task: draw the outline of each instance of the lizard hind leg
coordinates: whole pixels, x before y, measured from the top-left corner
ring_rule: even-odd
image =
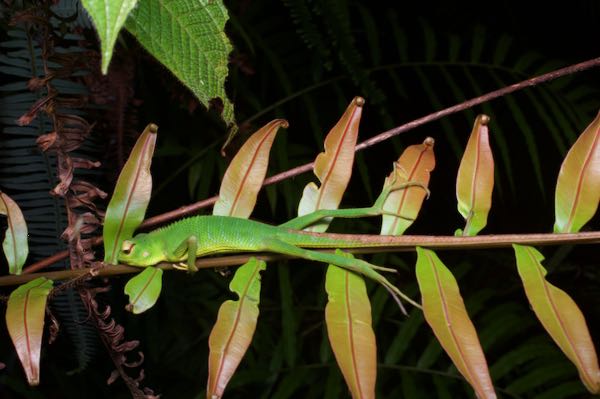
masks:
[[[424,190],[426,194],[427,200],[430,196],[430,191],[426,185],[422,183],[417,181],[413,181],[397,182],[394,179],[389,185],[384,188],[379,196],[376,200],[372,207],[374,210],[380,214],[388,214],[406,219],[409,219],[398,214],[389,213],[383,209],[384,204],[387,199],[391,193],[397,191],[406,189],[412,187],[418,187]]]
[[[414,221],[414,218],[404,216],[397,212],[389,211],[384,209],[385,202],[391,193],[395,191],[406,189],[412,187],[418,187],[426,191],[426,197],[429,198],[430,192],[426,185],[420,182],[414,181],[396,182],[394,178],[390,185],[385,187],[371,208],[373,212],[379,215],[383,215],[396,217],[405,220],[410,221]]]
[[[353,258],[349,258],[342,255],[321,252],[298,247],[276,238],[268,238],[263,242],[264,250],[289,255],[296,256],[301,258],[335,265],[350,271],[361,274],[371,279],[384,286],[398,304],[402,312],[406,315],[406,311],[400,301],[400,297],[415,307],[420,308],[422,307],[402,292],[376,270],[391,271],[397,272],[393,269],[379,267],[362,260]]]
[[[402,166],[399,162],[394,162],[393,167],[393,173],[386,179],[386,183],[384,188],[383,195],[387,190],[387,194],[388,194],[394,191],[400,190],[415,186],[422,188],[426,193],[427,200],[430,196],[430,191],[427,186],[428,185],[418,181],[409,180],[409,176],[407,172]]]

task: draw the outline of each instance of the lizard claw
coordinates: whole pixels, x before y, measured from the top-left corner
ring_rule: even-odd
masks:
[[[188,271],[189,269],[188,265],[187,264],[183,262],[178,262],[180,263],[174,263],[172,267],[178,270]]]

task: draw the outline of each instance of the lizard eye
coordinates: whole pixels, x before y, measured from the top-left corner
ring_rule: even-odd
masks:
[[[129,255],[132,251],[135,245],[133,242],[125,240],[122,244],[121,250],[125,255]]]

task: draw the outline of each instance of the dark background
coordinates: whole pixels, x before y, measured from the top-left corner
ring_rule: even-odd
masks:
[[[285,117],[291,127],[278,135],[272,151],[269,176],[310,161],[322,150],[322,139],[355,95],[366,97],[359,140],[465,100],[551,70],[599,56],[600,5],[593,1],[576,0],[562,3],[499,1],[493,3],[425,1],[392,5],[376,1],[245,1],[226,3],[233,20],[226,26],[234,47],[227,89],[234,104],[241,131],[227,150],[228,159],[218,154],[227,133],[214,112],[207,113],[189,92],[127,34],[122,34],[111,70],[112,86],[127,93],[127,105],[89,114],[98,125],[91,137],[104,166],[95,179],[110,194],[118,165],[111,116],[120,115],[126,120],[124,153],[144,126],[152,121],[160,126],[156,156],[153,163],[154,191],[148,217],[215,195],[227,162],[248,135],[273,118]],[[341,206],[365,206],[373,202],[392,164],[406,146],[434,136],[437,165],[430,182],[432,194],[409,234],[451,234],[464,223],[456,210],[455,181],[459,160],[476,114],[491,115],[490,131],[496,162],[496,184],[487,233],[548,232],[552,231],[554,187],[561,161],[578,134],[589,124],[600,108],[600,73],[594,69],[504,97],[418,128],[358,153],[352,181]],[[273,264],[263,274],[261,314],[253,344],[225,393],[228,398],[333,398],[349,396],[328,345],[323,318],[326,297],[323,287],[323,267],[302,260]],[[467,308],[478,331],[500,398],[588,398],[573,366],[554,346],[529,308],[516,272],[513,251],[508,250],[440,251],[440,256],[457,277]],[[220,303],[228,297],[228,278],[211,271],[201,271],[191,279],[181,273],[166,273],[161,299],[153,309],[137,317],[123,311],[126,299],[121,290],[128,277],[110,278],[111,292],[99,296],[97,301],[111,306],[115,320],[124,326],[126,339],[141,341],[146,376],[142,384],[169,398],[202,398],[207,376],[207,340]],[[416,310],[403,317],[384,290],[369,283],[378,348],[378,398],[473,397],[470,389],[463,381]],[[119,380],[109,387],[105,383],[113,367],[104,347],[85,324],[85,314],[77,320],[67,310],[61,324],[65,326],[56,343],[43,346],[41,387],[28,388],[4,329],[0,360],[8,365],[0,374],[0,397],[35,398],[128,397],[128,390]],[[571,294],[584,313],[595,342],[600,342],[600,274],[596,247],[570,247],[543,248],[550,281]],[[277,224],[294,217],[302,189],[314,176],[305,174],[267,188],[259,198],[253,218]],[[410,253],[370,256],[375,264],[398,266],[400,273],[395,283],[414,298],[419,298],[413,271],[416,256]],[[379,220],[335,221],[329,231],[378,233]],[[91,47],[97,46],[92,30],[83,30]],[[586,229],[599,230],[598,215]]]

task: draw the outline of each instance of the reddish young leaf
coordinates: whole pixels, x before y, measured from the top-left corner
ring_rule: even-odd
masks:
[[[596,213],[600,199],[600,112],[589,126],[583,132],[572,146],[564,160],[560,170],[556,188],[555,203],[555,212],[556,216],[554,231],[558,233],[571,233],[578,232]]]
[[[28,255],[28,243],[27,239],[28,235],[27,226],[22,213],[17,204],[8,196],[4,193],[0,192],[0,214],[7,215],[7,229],[5,234],[5,238],[3,242],[3,250],[8,262],[9,269],[9,273],[19,275]]]
[[[588,390],[593,393],[600,393],[600,372],[597,355],[584,318],[583,314],[573,300],[563,291],[546,281],[545,276],[547,272],[540,262],[544,259],[542,254],[532,247],[513,244],[519,274],[522,280],[525,291],[533,310],[545,329],[567,357],[574,363],[578,370],[582,381]]]
[[[118,178],[115,189],[106,211],[103,232],[105,256],[104,262],[111,264],[117,264],[117,258],[119,250],[123,241],[132,237],[134,231],[143,220],[150,197],[152,188],[152,180],[150,168],[155,145],[158,127],[154,124],[149,124],[138,139]]]
[[[30,385],[34,386],[39,384],[40,378],[39,364],[40,360],[41,343],[44,327],[45,310],[47,297],[53,286],[53,281],[40,277],[15,289],[10,295],[7,306],[6,315],[6,321],[8,330]]]
[[[265,262],[253,258],[238,269],[229,286],[231,291],[238,294],[239,300],[227,300],[220,307],[217,320],[209,338],[209,372],[207,390],[207,398],[221,398],[228,382],[233,375],[252,340],[254,334],[259,313],[260,291],[260,272],[266,268]]]
[[[213,215],[234,216],[244,218],[249,217],[256,203],[258,193],[261,187],[266,174],[271,146],[279,127],[288,128],[288,122],[283,119],[277,119],[270,122],[252,135],[243,145],[231,162],[222,180],[218,201],[214,204]]]
[[[387,198],[383,205],[384,210],[402,216],[403,218],[390,215],[384,215],[382,223],[381,234],[386,235],[401,235],[414,221],[417,217],[427,193],[422,187],[414,186],[392,192]],[[396,163],[393,171],[386,180],[386,182],[390,181],[395,173],[395,182],[417,182],[422,184],[427,188],[430,177],[430,172],[435,168],[434,139],[429,137],[424,140],[423,144],[409,146],[402,154]]]
[[[147,267],[140,273],[129,280],[124,288],[125,294],[129,296],[129,304],[125,306],[127,310],[135,314],[139,314],[153,307],[160,295],[162,284],[162,280],[163,270],[155,267]]]
[[[320,188],[314,183],[310,183],[305,187],[302,198],[299,204],[298,215],[302,216],[320,209],[337,209],[351,176],[360,119],[362,114],[362,108],[364,104],[364,99],[360,97],[355,97],[341,118],[328,134],[325,140],[325,151],[317,156],[314,166],[314,172],[321,182]],[[330,222],[326,221],[316,224],[306,230],[317,232],[325,232]]]
[[[329,339],[337,361],[347,384],[354,398],[373,398],[376,378],[376,347],[374,334],[370,322],[370,304],[362,277],[329,264],[326,276],[326,289],[329,294],[329,302],[326,308],[326,317]],[[321,182],[321,188],[310,182],[305,188],[299,205],[298,214],[302,216],[320,209],[337,209],[351,176],[358,130],[364,99],[356,96],[339,121],[331,130],[325,140],[325,152],[320,153],[315,160],[314,172]],[[329,220],[306,228],[305,230],[323,232],[328,229]],[[355,309],[355,313],[336,313],[350,302]]]
[[[489,117],[485,115],[479,115],[476,120],[459,168],[457,179],[456,190],[458,202],[458,210],[467,222],[464,231],[458,230],[456,235],[475,236],[487,223],[487,218],[491,205],[492,193],[494,181],[494,162],[489,142],[488,129]]]
[[[253,337],[259,312],[258,301],[261,285],[259,272],[267,268],[264,262],[254,259],[237,269],[229,288],[240,296],[240,301],[226,301],[221,305],[217,321],[213,327],[209,341],[209,377],[207,392],[209,398],[220,398],[244,355]],[[279,127],[288,128],[288,122],[283,119],[275,119],[256,132],[247,140],[231,162],[222,180],[219,198],[213,209],[213,215],[234,216],[244,218],[249,217],[255,206],[258,194],[266,174],[271,146]]]
[[[490,378],[487,364],[475,329],[467,313],[455,278],[433,251],[417,247],[418,258],[416,268],[416,276],[422,296],[422,301],[424,316],[434,332],[438,340],[457,368],[474,389],[478,398],[497,398]]]
[[[330,264],[327,270],[326,289],[328,296],[328,301],[325,311],[325,315],[329,340],[337,362],[354,399],[364,399],[375,398],[375,389],[377,365],[376,352],[376,340],[371,324],[371,308],[364,280],[361,276]],[[337,249],[337,254],[353,257]]]

